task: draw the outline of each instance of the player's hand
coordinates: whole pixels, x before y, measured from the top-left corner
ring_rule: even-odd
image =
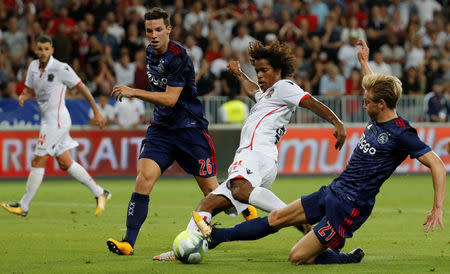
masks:
[[[424,231],[427,232],[431,229],[431,231],[434,231],[436,227],[436,226],[438,223],[441,227],[442,228],[444,227],[442,219],[443,219],[443,210],[442,208],[440,209],[434,209],[428,214],[424,223],[423,224],[425,227]]]
[[[23,95],[20,95],[18,99],[18,103],[20,107],[23,107],[24,105],[25,100],[24,99]]]
[[[94,117],[95,125],[101,128],[105,127],[106,121],[103,116],[104,115],[102,115],[98,112],[99,113],[94,113]]]
[[[369,49],[365,41],[364,40],[360,40],[357,42],[358,48],[358,58],[361,63],[364,62],[368,62],[369,54]]]
[[[121,85],[117,85],[115,86],[114,87],[112,93],[111,91],[111,96],[114,96],[116,101],[122,101],[122,99],[123,97],[130,98],[134,96],[135,94],[134,89],[131,88],[126,86]]]
[[[335,126],[333,134],[336,139],[335,148],[339,150],[342,148],[345,142],[346,136],[346,131],[344,125],[341,123]]]
[[[238,75],[239,77],[241,72],[240,63],[237,61],[230,61],[227,66],[227,71],[228,71],[234,75],[238,77]]]

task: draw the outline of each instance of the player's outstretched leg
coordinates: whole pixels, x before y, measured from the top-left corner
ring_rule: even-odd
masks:
[[[342,253],[333,251],[328,249],[318,256],[316,258],[314,262],[316,264],[342,264],[357,263],[361,262],[361,261],[365,255],[364,251],[360,248],[357,248],[348,253]]]
[[[28,211],[24,211],[20,204],[19,203],[9,204],[5,203],[1,203],[1,205],[4,209],[13,214],[14,214],[25,217],[27,215]]]
[[[107,245],[110,251],[118,255],[132,255],[134,254],[134,250],[132,246],[128,242],[124,241],[117,241],[111,238],[110,237],[107,241]]]
[[[94,214],[96,216],[98,216],[104,209],[105,205],[107,201],[107,200],[111,198],[111,195],[109,191],[108,190],[104,190],[103,194],[97,197],[96,196],[97,206],[96,210]]]

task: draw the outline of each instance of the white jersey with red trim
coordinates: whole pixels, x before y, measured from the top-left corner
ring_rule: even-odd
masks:
[[[44,71],[40,70],[39,65],[39,60],[33,60],[30,64],[28,68],[25,84],[25,86],[34,90],[36,98],[41,114],[41,125],[45,125],[51,127],[71,127],[71,119],[65,104],[65,95],[67,87],[72,88],[82,82],[78,76],[68,64],[59,61],[51,56],[47,65]]]
[[[276,160],[278,159],[278,151],[276,145],[286,130],[285,127],[289,122],[293,112],[295,111],[301,100],[312,95],[303,90],[296,84],[293,81],[284,79],[277,82],[265,91],[261,90],[255,94],[256,104],[251,108],[250,113],[243,125],[240,138],[240,145],[238,151],[246,148],[260,152]]]

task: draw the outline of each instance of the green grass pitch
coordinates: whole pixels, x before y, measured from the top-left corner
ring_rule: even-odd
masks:
[[[431,176],[394,176],[383,185],[372,215],[347,243],[343,251],[349,251],[359,246],[365,250],[366,256],[360,264],[319,266],[293,266],[287,260],[290,248],[302,237],[295,228],[288,228],[258,241],[226,243],[211,251],[200,265],[185,265],[178,262],[152,262],[152,256],[171,249],[173,238],[186,228],[191,212],[202,197],[194,179],[162,179],[156,184],[151,197],[149,214],[136,243],[134,256],[117,256],[108,251],[105,242],[110,236],[120,240],[125,235],[126,207],[134,187],[134,179],[102,179],[97,181],[112,193],[112,198],[107,204],[105,211],[98,217],[94,217],[95,201],[87,188],[72,180],[45,180],[38,191],[27,217],[14,216],[0,208],[0,273],[291,273],[295,272],[314,273],[405,273],[450,272],[450,196],[447,191],[444,213],[444,230],[440,229],[432,233],[424,234],[422,225],[427,212],[431,209],[433,197]],[[305,177],[278,178],[271,189],[284,201],[290,202],[304,194],[308,194],[331,181],[331,177]],[[0,201],[16,201],[21,197],[25,188],[25,182],[1,180],[0,185]],[[213,220],[229,226],[242,221],[242,217],[232,218],[222,213]]]

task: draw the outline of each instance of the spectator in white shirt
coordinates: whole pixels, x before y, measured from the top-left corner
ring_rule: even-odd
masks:
[[[110,104],[109,105],[108,97],[105,95],[100,95],[98,98],[98,103],[96,104],[99,111],[105,119],[105,126],[108,126],[114,121],[115,115],[114,107]],[[92,109],[92,107],[89,111],[89,125],[94,126],[96,125],[96,121],[94,118],[94,113]]]
[[[122,98],[122,101],[117,101],[114,107],[115,113],[115,117],[114,122],[118,125],[120,129],[136,129],[139,125],[143,123],[145,119],[145,106],[143,100],[137,100],[134,98]]]
[[[392,70],[389,64],[388,64],[384,62],[384,58],[381,52],[380,51],[376,51],[373,56],[373,60],[368,63],[373,73],[387,75],[392,75]]]
[[[122,50],[121,55],[119,62],[115,62],[114,65],[114,72],[116,76],[116,83],[117,85],[121,85],[132,86],[134,82],[134,77],[136,69],[136,65],[135,62],[130,62],[130,58],[128,54],[128,51],[124,50]]]
[[[186,38],[185,43],[184,45],[193,63],[195,72],[199,72],[200,62],[203,56],[203,51],[197,44],[195,37],[191,34],[188,34]]]
[[[120,19],[120,22],[117,22],[116,17],[114,12],[108,12],[106,17],[107,23],[108,21],[107,33],[108,33],[115,37],[118,42],[120,45],[125,35],[125,31],[122,25],[121,24],[123,20],[124,19]]]
[[[396,34],[388,34],[388,43],[381,46],[380,50],[384,57],[384,61],[390,65],[392,70],[393,75],[402,80],[403,74],[403,65],[405,61],[405,52],[404,48],[398,45],[398,40]]]
[[[343,74],[346,79],[350,78],[352,69],[355,68],[361,69],[360,62],[359,64],[357,53],[358,55],[358,49],[357,47],[358,37],[353,33],[352,32],[349,38],[349,42],[344,45],[339,49],[338,54],[339,65]]]
[[[241,52],[247,50],[250,42],[255,40],[253,37],[248,34],[248,30],[246,26],[242,25],[240,25],[238,29],[238,36],[233,38],[231,41],[231,47],[233,52]]]
[[[208,21],[208,13],[202,10],[202,3],[200,0],[196,0],[192,5],[190,10],[188,14],[185,16],[183,24],[184,27],[188,32],[192,30],[193,26],[198,23],[201,23],[202,27],[202,35],[203,37],[207,37],[209,32]]]
[[[343,76],[338,73],[338,69],[337,66],[332,63],[329,63],[327,67],[327,74],[321,77],[320,81],[319,92],[320,95],[333,96],[337,96],[344,95],[345,93],[345,80]]]

